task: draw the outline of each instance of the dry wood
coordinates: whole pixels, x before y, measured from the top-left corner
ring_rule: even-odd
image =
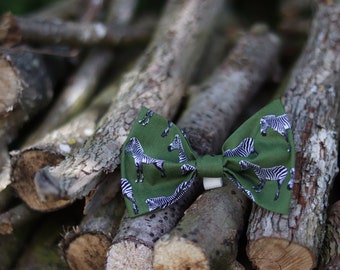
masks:
[[[33,115],[37,113],[42,107],[46,106],[52,97],[53,94],[51,81],[43,60],[38,54],[17,50],[0,50],[2,71],[1,74],[1,101],[2,105],[1,110],[1,138],[6,136],[7,142],[11,142],[24,121],[31,119]],[[17,117],[20,116],[21,120]]]
[[[339,99],[340,81],[338,75],[340,71],[340,2],[329,3],[320,2],[311,27],[309,39],[305,48],[291,75],[284,99],[286,111],[291,120],[296,150],[296,159],[295,184],[293,190],[290,213],[288,216],[276,214],[254,206],[251,215],[247,234],[249,240],[247,249],[248,255],[253,264],[260,269],[312,269],[316,264],[320,249],[323,242],[329,192],[335,175],[338,171],[337,160],[338,155],[337,148],[339,126],[336,120],[339,108]]]
[[[325,242],[321,251],[321,260],[320,264],[322,269],[328,270],[337,269],[340,265],[340,201],[338,201],[332,205],[329,210],[327,221],[325,238]]]
[[[72,199],[86,195],[100,181],[98,177],[102,170],[113,171],[120,162],[121,147],[126,138],[130,128],[142,105],[150,108],[169,118],[173,116],[177,109],[185,87],[204,45],[210,30],[215,21],[216,14],[221,10],[222,1],[218,0],[200,1],[170,1],[165,10],[163,18],[159,24],[157,32],[153,40],[132,70],[123,77],[120,85],[118,94],[107,113],[102,118],[94,135],[75,153],[67,158],[55,168],[45,168],[36,174],[35,181],[41,197],[52,199],[68,198]]]
[[[91,51],[75,74],[71,78],[68,84],[59,96],[57,100],[53,103],[53,107],[50,108],[43,121],[30,137],[27,145],[31,144],[44,136],[49,132],[63,124],[68,120],[75,116],[78,113],[87,105],[95,92],[103,74],[111,63],[113,56],[112,52],[109,50],[103,49],[105,50],[95,50]]]
[[[46,166],[52,166],[56,165],[67,155],[69,155],[83,144],[86,139],[94,133],[98,119],[102,116],[109,106],[117,91],[116,82],[113,82],[90,104],[88,108],[63,126],[53,131],[46,135],[42,132],[48,130],[51,126],[41,127],[42,131],[34,133],[29,139],[29,142],[34,141],[38,137],[44,135],[44,137],[36,142],[33,146],[27,146],[20,151],[12,152],[12,184],[21,198],[33,209],[45,211],[51,211],[69,204],[73,201],[71,200],[58,200],[54,202],[44,202],[39,199],[34,183],[34,178],[36,171]],[[94,52],[94,55],[90,57],[89,62],[93,64],[93,58],[99,60],[102,64],[103,57],[105,54],[108,61],[114,53],[106,49],[101,52]],[[80,84],[84,75],[84,70],[87,75],[92,65],[86,65],[83,70],[78,72]],[[90,75],[91,80],[87,80],[87,84],[94,85],[98,83],[98,78]],[[117,16],[114,18],[108,17],[108,20],[116,20],[122,23],[128,23],[128,21],[122,20]],[[72,93],[73,86],[69,88],[64,95],[69,97]],[[69,112],[74,110],[72,106],[62,106],[68,108]],[[50,115],[54,118],[58,118],[58,115]],[[92,72],[98,76],[99,72]],[[136,7],[130,6],[131,10]],[[79,85],[79,82],[72,85]],[[29,190],[32,192],[25,192]]]
[[[242,110],[251,99],[265,80],[272,75],[277,63],[279,48],[279,42],[278,37],[269,32],[265,26],[255,26],[252,31],[239,40],[235,48],[208,81],[200,87],[204,91],[193,98],[192,105],[188,107],[179,121],[179,125],[187,132],[196,136],[189,138],[193,145],[199,145],[200,153],[219,153],[224,140],[233,123]],[[178,225],[168,234],[164,235],[155,245],[153,268],[158,269],[230,269],[235,263],[238,247],[239,231],[243,229],[248,200],[233,184],[228,183],[225,187],[202,194],[185,213]]]
[[[53,166],[58,164],[68,155],[83,145],[86,139],[94,133],[98,119],[103,115],[111,103],[112,98],[116,94],[117,86],[113,83],[102,92],[90,105],[87,109],[69,122],[57,129],[49,133],[35,144],[18,151],[11,151],[11,165],[12,169],[11,180],[13,187],[21,198],[33,209],[41,211],[52,211],[70,204],[72,200],[59,200],[50,202],[41,201],[35,188],[34,179],[35,173],[40,169],[46,166]]]
[[[24,224],[31,222],[41,216],[41,213],[32,210],[23,203],[22,203],[18,205],[5,212],[0,215],[0,234],[9,234],[13,232],[16,228],[20,227]]]
[[[12,184],[16,189],[20,197],[33,209],[45,211],[51,211],[70,204],[73,200],[58,200],[54,202],[50,202],[46,203],[41,201],[36,191],[34,184],[34,178],[36,171],[46,166],[52,166],[56,165],[67,155],[69,155],[83,144],[86,139],[94,133],[97,122],[107,109],[111,102],[117,91],[116,82],[113,82],[97,96],[87,109],[71,120],[59,128],[52,131],[36,142],[35,139],[41,135],[32,136],[28,141],[35,141],[34,145],[27,146],[20,151],[12,152]],[[106,50],[103,53],[99,52],[93,56],[96,60],[98,55],[102,61],[103,54],[110,58],[113,54]],[[112,19],[116,19],[123,23],[129,23],[124,19],[120,20],[118,15],[114,18],[108,17],[108,20]],[[89,72],[87,64],[85,68],[85,73]],[[83,78],[83,72],[77,72]],[[32,191],[27,194],[26,189]],[[92,78],[97,82],[98,78]],[[91,80],[86,82],[92,84]],[[44,159],[41,161],[37,159],[42,158]],[[42,130],[47,130],[44,126]]]
[[[119,172],[107,175],[98,189],[91,199],[93,201],[90,206],[88,205],[87,213],[80,224],[73,230],[67,233],[66,234],[60,245],[63,253],[63,256],[71,269],[105,269],[106,254],[112,241],[112,237],[115,233],[119,225],[122,216],[124,212],[125,206],[122,197],[116,195],[120,188],[120,181]]]
[[[60,44],[74,46],[115,46],[119,45],[122,46],[132,44],[130,43],[144,42],[148,40],[152,32],[155,21],[150,19],[137,22],[133,25],[121,25],[107,24],[99,22],[77,22],[65,21],[56,18],[50,19],[32,17],[34,18],[15,17],[14,23],[16,23],[10,27],[18,27],[20,31],[22,39],[22,42],[30,43],[49,44]]]
[[[1,157],[0,162],[1,190],[7,186],[9,182],[9,171],[7,151],[7,145],[17,137],[19,131],[22,126],[48,104],[53,95],[52,84],[44,63],[42,59],[39,55],[28,52],[9,50],[0,50],[0,57],[1,74],[0,81],[0,133]]]

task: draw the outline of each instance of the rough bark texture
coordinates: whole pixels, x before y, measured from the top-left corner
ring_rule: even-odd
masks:
[[[321,251],[321,263],[320,261],[321,268],[326,270],[339,269],[336,267],[340,267],[340,201],[338,201],[332,205],[329,210],[328,213],[327,223],[326,227],[325,242]]]
[[[248,229],[248,255],[253,264],[260,269],[312,269],[316,264],[320,249],[323,242],[329,192],[332,185],[333,179],[338,171],[337,160],[338,155],[337,148],[339,127],[336,121],[339,109],[340,87],[339,73],[340,69],[340,3],[331,4],[319,3],[310,32],[310,36],[305,49],[295,67],[286,90],[284,101],[287,114],[292,121],[292,127],[296,150],[296,160],[295,183],[293,191],[290,214],[287,216],[275,214],[255,206],[252,212]]]
[[[41,211],[51,211],[70,204],[73,200],[42,201],[39,197],[35,187],[34,178],[36,172],[40,169],[46,166],[53,166],[58,164],[67,156],[83,145],[86,139],[94,133],[98,119],[103,115],[106,109],[110,106],[112,98],[116,93],[117,86],[112,84],[99,95],[90,105],[87,109],[69,122],[57,129],[49,133],[43,138],[34,144],[19,151],[11,151],[11,164],[12,170],[11,177],[12,185],[15,189],[18,195],[32,208]]]
[[[163,18],[160,22],[155,37],[133,69],[123,77],[118,93],[107,113],[103,116],[93,137],[86,142],[84,146],[56,167],[43,169],[36,174],[36,183],[42,197],[47,197],[58,199],[62,197],[73,198],[86,195],[98,182],[98,176],[102,170],[113,171],[120,162],[121,147],[125,140],[132,124],[142,106],[148,107],[168,118],[172,117],[176,112],[185,88],[197,60],[207,39],[208,34],[223,3],[219,0],[201,1],[189,1],[170,1],[165,10]]]
[[[42,59],[39,55],[28,52],[9,50],[0,50],[0,66],[1,70],[0,81],[0,143],[1,147],[0,154],[0,191],[8,185],[10,180],[9,171],[9,161],[7,152],[7,144],[11,143],[17,136],[20,128],[49,103],[53,95],[52,84],[44,63]]]
[[[263,26],[255,26],[251,32],[240,40],[228,57],[211,77],[200,87],[203,91],[192,100],[192,105],[188,107],[179,121],[179,125],[187,132],[194,135],[188,139],[199,148],[201,154],[209,153],[214,154],[219,153],[224,140],[234,121],[262,84],[272,73],[276,67],[279,48],[279,40],[276,36],[268,32],[267,28]],[[206,192],[189,208],[177,226],[168,234],[163,236],[155,245],[153,267],[159,269],[231,269],[235,263],[238,246],[239,230],[243,230],[248,199],[231,183],[220,189]],[[241,63],[238,59],[242,59]]]
[[[153,266],[155,270],[166,269],[233,269],[237,253],[237,243],[240,231],[244,222],[247,205],[247,199],[244,195],[239,193],[235,187],[229,182],[228,185],[215,191],[209,191],[200,196],[192,206],[185,212],[185,216],[174,229],[170,233],[165,235],[155,244],[154,259]],[[210,215],[205,213],[214,212]]]
[[[31,52],[16,50],[0,50],[3,65],[6,65],[6,69],[10,68],[15,69],[10,73],[2,73],[3,78],[1,83],[4,83],[0,89],[2,98],[9,100],[8,95],[12,95],[15,102],[11,101],[11,104],[6,104],[1,111],[0,132],[0,138],[6,138],[6,142],[9,143],[17,136],[18,131],[22,126],[26,122],[30,119],[49,103],[53,95],[52,84],[46,69],[45,64],[40,56]]]
[[[124,212],[125,206],[122,197],[116,195],[120,188],[120,178],[119,173],[107,174],[101,185],[96,192],[91,198],[92,203],[88,203],[88,207],[86,210],[86,214],[77,228],[67,233],[60,244],[63,254],[65,260],[71,269],[105,269],[106,254],[112,241],[112,237],[118,228],[122,216]]]
[[[82,92],[81,96],[74,94],[76,88],[82,88],[86,85],[87,90],[98,84],[99,76],[107,64],[103,62],[104,58],[108,62],[113,57],[113,52],[106,49],[99,51],[93,51],[77,73],[71,85],[65,89],[65,94],[62,94],[54,110],[55,115],[49,114],[46,126],[43,122],[41,127],[27,140],[26,145],[21,151],[12,152],[12,181],[22,199],[28,204],[31,208],[44,211],[57,209],[71,203],[73,200],[59,200],[47,203],[41,201],[34,187],[34,177],[37,170],[41,169],[37,164],[45,166],[53,166],[58,164],[65,156],[69,155],[81,146],[82,146],[85,140],[94,133],[98,121],[108,108],[117,92],[117,83],[114,81],[100,93],[86,109],[76,117],[57,129],[45,134],[46,132],[59,123],[60,119],[65,119],[75,112],[79,106],[79,101],[89,94]],[[121,24],[128,23],[130,19],[126,15],[122,19],[119,14],[114,17],[109,15],[108,20],[117,22]],[[132,2],[129,6],[130,10],[136,9]],[[40,157],[45,159],[42,163],[36,159]],[[29,190],[34,189],[29,193],[25,192],[28,185]],[[96,71],[90,72],[93,68],[93,66],[97,66]],[[69,103],[73,105],[60,105],[60,103]],[[52,124],[48,123],[51,117],[57,120],[51,120]],[[101,65],[100,68],[95,63],[99,61]],[[29,146],[30,141],[35,143]],[[111,8],[117,8],[116,4]],[[37,153],[36,155],[31,153]]]
[[[63,124],[82,110],[89,102],[96,90],[101,78],[105,71],[111,63],[113,56],[112,51],[104,49],[102,50],[95,50],[91,51],[75,74],[72,77],[68,84],[53,104],[44,118],[44,120],[30,137],[30,141],[25,144],[30,144],[34,142],[39,138],[43,138],[49,132]]]

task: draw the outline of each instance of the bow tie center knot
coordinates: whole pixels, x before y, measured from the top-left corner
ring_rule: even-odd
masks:
[[[205,155],[203,156],[199,156],[196,160],[196,168],[199,176],[202,177],[222,177],[223,175],[223,163],[224,163],[222,155],[214,155],[216,156],[209,155]]]

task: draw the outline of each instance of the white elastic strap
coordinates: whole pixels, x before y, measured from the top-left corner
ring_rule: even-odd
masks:
[[[223,186],[223,183],[222,178],[212,178],[204,177],[203,180],[203,185],[205,190],[208,190],[221,187]]]

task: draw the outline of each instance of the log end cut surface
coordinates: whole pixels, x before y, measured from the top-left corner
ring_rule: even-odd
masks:
[[[65,258],[70,268],[73,269],[91,270],[94,269],[104,269],[106,260],[106,253],[111,243],[110,239],[103,235],[85,233],[78,237],[71,242],[64,252],[65,252]]]
[[[268,237],[269,238],[262,238],[250,243],[248,250],[248,254],[249,258],[258,269],[268,270],[275,269],[287,270],[292,269],[312,269],[315,265],[314,258],[308,249],[302,246],[295,243],[291,243],[287,240],[283,239],[272,238]]]
[[[34,179],[35,173],[42,168],[46,166],[54,166],[60,163],[64,158],[60,155],[54,155],[47,151],[35,150],[30,150],[23,152],[13,158],[12,169],[12,185],[22,200],[23,199],[32,209],[40,211],[51,211],[62,207],[70,204],[70,200],[61,200],[54,202],[45,202],[41,201],[39,197],[35,186]]]
[[[153,264],[155,270],[163,270],[167,269],[178,270],[186,270],[193,269],[198,270],[209,269],[208,260],[206,256],[203,252],[201,248],[197,246],[192,242],[184,238],[174,237],[168,239],[164,235],[156,244],[154,255],[154,266]]]
[[[106,270],[121,269],[133,269],[148,270],[152,270],[152,266],[150,262],[152,261],[152,249],[144,245],[140,244],[136,244],[130,241],[122,241],[122,242],[112,245],[108,253],[108,257],[107,261]],[[125,257],[125,260],[120,259]]]

